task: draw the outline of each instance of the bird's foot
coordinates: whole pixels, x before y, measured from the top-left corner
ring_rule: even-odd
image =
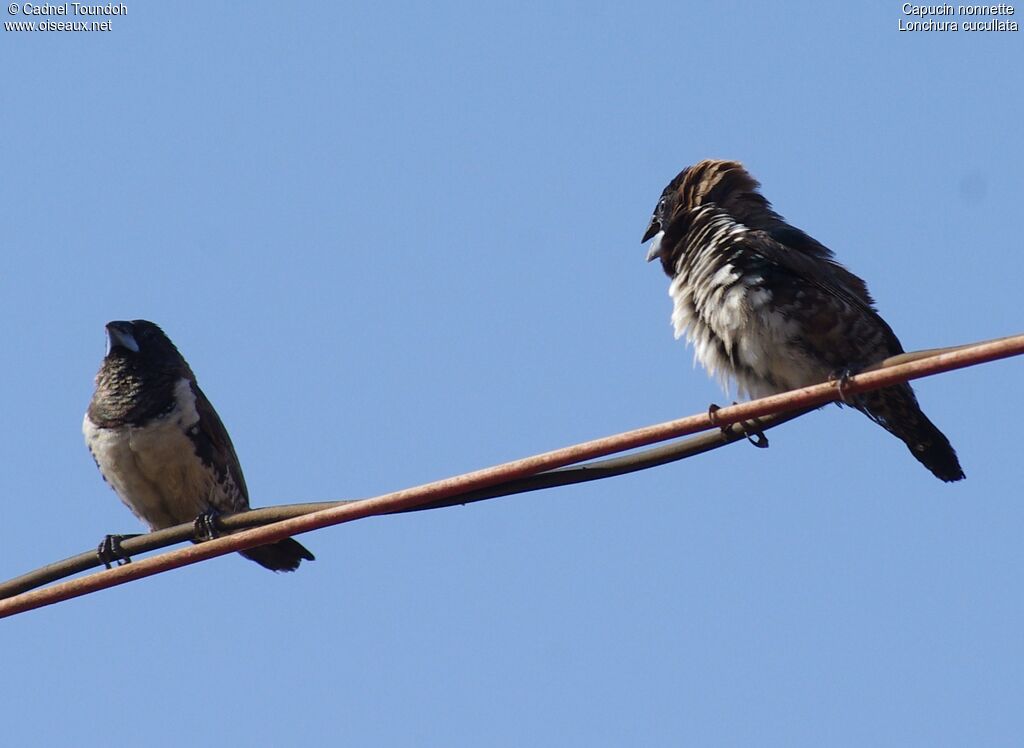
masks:
[[[221,512],[211,510],[198,515],[193,524],[195,542],[201,542],[211,540],[219,536],[220,531],[216,524],[217,518]]]
[[[736,424],[740,429],[747,440],[754,446],[758,448],[767,448],[769,445],[769,441],[763,432],[756,427],[757,420],[739,422]],[[719,427],[724,434],[730,435],[730,426],[719,423],[716,413],[721,407],[713,403],[709,405],[707,413],[711,424]],[[738,404],[733,401],[733,405]]]
[[[759,422],[756,418],[749,421],[744,421],[737,424],[739,426],[748,442],[754,446],[761,449],[770,447],[769,441],[766,435],[757,427]]]
[[[828,381],[836,384],[841,403],[851,406],[856,406],[855,397],[848,394],[849,380],[854,374],[854,370],[848,366],[832,372],[829,376]]]
[[[720,424],[716,413],[722,408],[714,403],[708,405],[707,414],[709,421],[713,426],[717,426],[724,431],[728,427],[724,427]]]
[[[97,556],[106,569],[110,569],[115,565],[119,566],[131,563],[131,559],[127,552],[121,547],[121,541],[136,536],[135,534],[129,535],[109,534],[104,537],[97,549]]]

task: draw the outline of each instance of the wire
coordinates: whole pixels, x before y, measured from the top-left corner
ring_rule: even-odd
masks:
[[[405,509],[395,513],[415,512],[463,505],[489,499],[612,477],[680,460],[743,440],[750,433],[765,431],[809,412],[802,411],[731,425],[722,429],[621,457],[548,471],[486,489],[458,495],[435,503]],[[84,571],[104,566],[94,549],[45,566],[0,584],[0,599],[8,598]],[[217,530],[236,531],[265,525],[332,507],[352,503],[357,500],[348,500],[281,505],[215,517]],[[132,556],[193,540],[195,532],[194,523],[188,522],[154,532],[127,537],[119,545],[127,555]]]
[[[897,356],[841,382],[828,382],[720,409],[617,434],[449,478],[363,500],[331,503],[323,509],[316,505],[299,505],[303,513],[250,529],[37,590],[25,592],[0,601],[0,618],[5,617],[239,550],[272,543],[292,535],[371,516],[446,506],[489,498],[520,482],[570,465],[702,431],[798,410],[805,411],[853,394],[1024,353],[1024,334],[952,348],[924,351]],[[158,536],[161,542],[181,529],[171,528],[140,538],[148,543]],[[231,517],[240,521],[266,509]],[[126,550],[137,552],[131,539],[123,544]],[[226,530],[234,527],[225,521]]]

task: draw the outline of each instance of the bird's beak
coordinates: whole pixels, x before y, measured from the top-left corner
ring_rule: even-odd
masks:
[[[660,221],[656,217],[652,217],[650,222],[640,243],[645,243],[654,237],[661,229]]]
[[[120,347],[136,353],[140,350],[137,342],[134,337],[131,323],[123,321],[115,321],[106,324],[107,338],[107,355],[109,355],[114,348]]]
[[[664,233],[660,223],[657,218],[653,218],[643,237],[642,244],[654,239],[645,258],[649,262],[659,257],[662,249],[661,243]]]

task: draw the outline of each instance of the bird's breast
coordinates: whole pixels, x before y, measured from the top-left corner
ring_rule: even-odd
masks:
[[[800,331],[798,322],[775,304],[774,295],[763,276],[750,268],[736,252],[730,252],[726,243],[719,252],[707,249],[680,263],[669,290],[673,303],[672,323],[677,337],[685,337],[694,347],[696,361],[728,391],[730,380],[735,381],[738,392],[760,397],[813,383],[827,376],[797,343]]]
[[[219,489],[214,472],[202,463],[197,455],[189,431],[196,428],[199,418],[195,405],[195,398],[187,379],[182,379],[175,388],[174,406],[169,412],[142,425],[127,424],[114,427],[99,427],[86,416],[83,426],[86,441],[104,477],[130,509],[154,530],[194,519],[199,514],[217,506],[216,494]]]

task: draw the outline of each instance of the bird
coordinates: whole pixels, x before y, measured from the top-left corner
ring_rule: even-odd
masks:
[[[197,541],[213,535],[213,518],[220,513],[249,510],[248,491],[237,455],[224,424],[200,387],[188,363],[161,328],[148,320],[112,321],[106,325],[107,351],[95,379],[95,390],[83,421],[84,439],[104,479],[127,506],[152,531],[196,520]],[[239,552],[267,569],[280,572],[295,571],[303,560],[314,561],[314,555],[294,539],[290,538]],[[119,546],[111,547],[109,535],[106,542],[106,554],[120,555]],[[100,557],[109,565],[101,543]]]
[[[786,222],[759,191],[760,185],[739,161],[708,159],[683,169],[663,190],[641,243],[651,242],[646,260],[658,259],[670,280],[669,293],[673,303],[671,321],[677,338],[685,336],[705,370],[728,390],[732,382],[740,395],[762,397],[846,376],[903,351],[900,341],[880,315],[864,281],[836,261],[832,251],[800,229]],[[900,384],[855,395],[848,403],[905,443],[912,455],[938,478],[950,483],[966,477],[947,437],[925,416],[910,385]]]

